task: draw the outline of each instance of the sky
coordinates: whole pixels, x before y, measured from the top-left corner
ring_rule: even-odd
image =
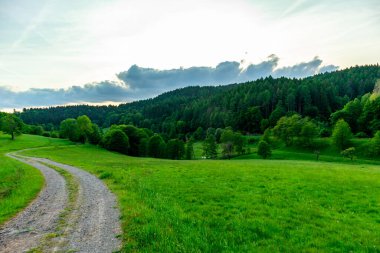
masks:
[[[378,0],[322,0],[318,1],[304,0],[275,0],[271,1],[247,0],[80,0],[0,0],[0,109],[82,103],[96,103],[125,102],[152,97],[166,91],[191,85],[220,85],[251,80],[271,75],[275,77],[284,76],[300,78],[322,72],[345,68],[349,66],[378,63],[380,56],[380,5]]]

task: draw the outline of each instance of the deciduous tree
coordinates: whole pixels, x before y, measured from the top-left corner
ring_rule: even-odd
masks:
[[[350,127],[347,122],[342,119],[338,120],[334,127],[332,135],[332,140],[334,144],[338,149],[342,150],[346,148],[350,145],[350,141],[352,137],[352,133]]]
[[[261,140],[258,145],[258,152],[257,150],[258,155],[262,157],[264,159],[265,159],[271,156],[271,149],[269,144],[265,141]]]
[[[14,115],[10,114],[7,115],[1,118],[0,123],[0,128],[4,133],[9,134],[11,135],[11,139],[14,140],[15,138],[15,136],[19,135],[22,133],[23,123],[21,119],[20,119]]]

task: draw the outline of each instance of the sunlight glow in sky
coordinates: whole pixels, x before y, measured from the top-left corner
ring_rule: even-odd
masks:
[[[243,61],[247,63],[260,63],[270,55],[275,54],[280,58],[278,67],[291,65],[310,60],[317,56],[326,64],[334,64],[342,68],[355,65],[379,63],[380,54],[380,5],[378,0],[347,0],[343,1],[331,0],[312,1],[304,0],[280,0],[270,1],[248,0],[163,0],[159,1],[147,0],[40,0],[36,1],[24,0],[0,0],[0,86],[5,86],[17,91],[32,88],[61,88],[106,80],[115,80],[117,73],[127,70],[135,63],[139,66],[163,69],[197,66],[214,66],[223,61]]]

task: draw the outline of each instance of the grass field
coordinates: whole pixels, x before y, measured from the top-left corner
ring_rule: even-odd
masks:
[[[112,191],[117,195],[121,207],[124,245],[123,251],[160,252],[380,252],[380,167],[375,165],[283,160],[259,160],[175,161],[144,158],[134,158],[106,151],[93,146],[85,145],[73,147],[60,147],[27,151],[26,154],[49,158],[57,161],[77,166],[95,174],[106,182]]]
[[[339,151],[331,144],[331,140],[328,138],[320,138],[316,141],[320,147],[319,149],[320,153],[319,157],[319,161],[330,162],[353,164],[359,165],[362,164],[369,164],[380,165],[380,157],[376,158],[376,159],[372,157],[370,158],[365,155],[367,149],[367,145],[370,139],[358,139],[356,138],[351,141],[352,146],[356,148],[356,152],[354,160],[352,161],[349,159],[342,156]],[[283,144],[278,144],[274,143],[275,148],[272,149],[272,155],[269,159],[276,160],[293,160],[316,161],[317,159],[314,149],[305,148],[292,146],[293,147],[287,147]],[[257,155],[257,147],[259,136],[256,136],[256,142],[248,146],[251,152],[250,154],[243,155],[233,158],[237,160],[256,159],[263,159]]]
[[[14,215],[28,204],[33,199],[34,199],[42,187],[44,182],[42,174],[38,170],[34,168],[14,160],[5,156],[6,153],[26,148],[71,144],[70,142],[62,140],[46,138],[38,136],[34,136],[24,135],[17,137],[15,141],[11,141],[10,136],[0,134],[0,213],[0,225]]]

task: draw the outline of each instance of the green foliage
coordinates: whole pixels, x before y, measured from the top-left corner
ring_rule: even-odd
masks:
[[[221,142],[222,152],[223,156],[229,159],[231,158],[235,151],[239,155],[244,153],[246,149],[244,149],[246,141],[242,134],[238,133],[236,133],[230,128],[228,128],[223,131],[220,141]]]
[[[28,134],[37,135],[42,135],[44,131],[43,127],[41,126],[30,125],[28,126],[27,127],[27,132]]]
[[[331,114],[331,120],[334,125],[339,119],[344,119],[350,126],[353,132],[356,133],[359,129],[359,124],[358,120],[362,113],[363,106],[358,98],[355,99],[347,103],[342,110],[337,111]]]
[[[380,96],[379,96],[372,99],[368,99],[366,100],[363,108],[363,112],[359,119],[359,121],[361,125],[364,132],[375,134],[380,128]]]
[[[258,149],[257,151],[258,155],[262,157],[264,159],[269,158],[271,155],[271,149],[270,145],[266,142],[267,141],[261,140],[258,145]]]
[[[204,131],[202,127],[198,127],[195,132],[194,131],[193,138],[196,140],[204,140]]]
[[[229,160],[233,154],[234,148],[235,138],[235,134],[232,129],[227,129],[223,131],[220,142],[222,143],[222,152],[223,156],[228,158]]]
[[[377,131],[373,138],[372,138],[370,142],[370,146],[369,151],[371,156],[376,157],[380,157],[380,131]]]
[[[166,146],[166,154],[169,159],[178,160],[184,159],[183,158],[185,154],[185,146],[183,141],[181,140],[176,139],[173,139],[169,140]]]
[[[366,133],[362,132],[359,132],[355,134],[355,137],[358,138],[368,138],[368,135]]]
[[[341,154],[342,156],[350,158],[351,160],[352,161],[354,157],[356,150],[354,147],[349,147],[351,148],[348,148],[342,151]]]
[[[186,143],[185,158],[187,160],[193,160],[195,157],[194,148],[193,146],[194,144],[192,139],[191,139]]]
[[[75,119],[71,118],[70,118],[62,121],[60,125],[60,137],[62,138],[66,138],[70,140],[76,142],[80,140],[80,134],[77,122]]]
[[[260,123],[260,128],[262,133],[263,132],[267,129],[269,128],[269,124],[270,124],[268,119],[262,119]]]
[[[211,134],[206,137],[206,138],[203,142],[202,148],[203,150],[203,156],[209,159],[215,159],[217,156],[217,146],[216,139],[214,135]]]
[[[129,137],[130,147],[128,154],[134,156],[139,156],[141,151],[142,152],[143,152],[141,148],[142,148],[141,143],[143,139],[148,139],[148,135],[145,130],[137,128],[137,127],[130,125],[119,125],[117,127],[124,131],[125,134]]]
[[[343,119],[339,119],[341,120],[338,120],[334,127],[332,135],[332,141],[335,146],[340,150],[342,150],[346,148],[350,145],[350,141],[352,137],[352,133],[349,125]]]
[[[311,121],[307,119],[303,121],[303,123],[299,137],[300,141],[302,146],[308,147],[312,147],[316,144],[314,142],[316,138],[317,138],[319,134],[319,130],[316,124],[315,124]]]
[[[379,100],[374,96],[368,95],[365,100],[360,97],[373,91],[376,80],[380,78],[379,65],[355,67],[331,73],[326,73],[303,79],[277,78],[267,77],[251,82],[215,87],[189,87],[168,92],[153,99],[146,100],[114,106],[89,106],[83,105],[54,107],[43,109],[39,108],[25,109],[19,116],[28,124],[46,124],[51,123],[56,127],[65,118],[75,118],[84,114],[90,117],[92,121],[102,127],[108,128],[113,124],[132,124],[140,128],[149,128],[156,132],[176,138],[184,139],[183,134],[196,131],[199,126],[203,129],[214,128],[224,128],[232,125],[236,131],[257,131],[257,122],[260,118],[260,114],[265,121],[260,122],[260,130],[264,132],[270,122],[274,126],[280,117],[294,113],[328,123],[332,113],[342,109],[347,102],[353,101],[344,108],[345,115],[354,132],[358,128],[369,135],[373,135],[380,127]],[[199,140],[204,140],[205,133],[195,136]],[[363,110],[359,118],[355,118],[359,110]],[[360,107],[355,99],[360,99]],[[336,116],[337,120],[342,117]],[[345,112],[354,113],[351,115]]]
[[[260,133],[261,129],[260,128],[260,123],[263,117],[259,106],[253,106],[255,107],[251,107],[246,110],[241,110],[237,120],[237,128],[244,131],[251,133]]]
[[[105,148],[109,150],[114,151],[125,154],[127,154],[130,146],[129,143],[129,139],[127,135],[121,130],[116,128],[112,128],[114,129],[111,129],[104,135],[102,143]]]
[[[269,124],[271,127],[275,126],[277,122],[281,117],[285,116],[286,112],[284,107],[283,107],[280,102],[276,107],[274,111],[270,114],[269,119]]]
[[[162,137],[158,134],[155,134],[149,139],[148,144],[148,155],[149,157],[158,158],[164,158],[165,156],[166,145]]]
[[[216,129],[211,127],[209,127],[206,132],[206,136],[209,135],[214,135],[215,137],[216,133]]]
[[[92,123],[89,117],[85,115],[82,115],[78,117],[76,121],[77,122],[77,126],[80,138],[80,139],[83,143],[87,141],[88,139],[88,137],[93,131]]]
[[[272,134],[271,131],[272,133],[271,128],[270,130],[269,128],[265,130],[263,135],[261,136],[260,140],[267,142],[269,144],[271,143],[271,139],[270,139]]]
[[[298,136],[301,131],[302,127],[301,115],[295,114],[289,117],[284,116],[279,119],[276,125],[273,129],[273,135],[282,140],[288,146],[292,145],[294,141],[294,138]]]
[[[97,144],[101,142],[102,136],[102,132],[100,128],[99,128],[97,124],[92,123],[91,126],[92,130],[87,136],[89,143],[96,145]]]
[[[235,133],[234,143],[234,147],[237,154],[240,155],[244,153],[245,151],[244,146],[245,148],[246,140],[242,134],[240,133]]]
[[[50,132],[44,131],[46,132],[43,132],[42,136],[47,137],[51,137],[51,136]]]
[[[8,114],[3,117],[1,117],[0,122],[0,129],[5,133],[11,135],[11,139],[14,140],[15,138],[15,136],[21,135],[22,131],[24,125],[21,119],[20,119],[16,116],[12,114]]]
[[[59,132],[56,131],[52,131],[50,135],[51,135],[51,138],[59,138]]]
[[[218,143],[220,143],[220,140],[224,130],[220,128],[217,128],[215,132],[215,136],[217,144]]]
[[[140,138],[140,143],[138,147],[139,152],[139,156],[144,157],[148,155],[148,143],[149,139],[147,138],[142,138],[141,140]]]
[[[286,116],[281,118],[277,123],[272,132],[273,132],[274,136],[284,142],[287,146],[296,145],[309,148],[314,147],[314,140],[318,137],[319,133],[319,129],[317,125],[307,117],[302,119],[301,116],[297,114],[293,114],[291,117]],[[270,143],[269,130],[268,133],[264,133],[265,142]]]

